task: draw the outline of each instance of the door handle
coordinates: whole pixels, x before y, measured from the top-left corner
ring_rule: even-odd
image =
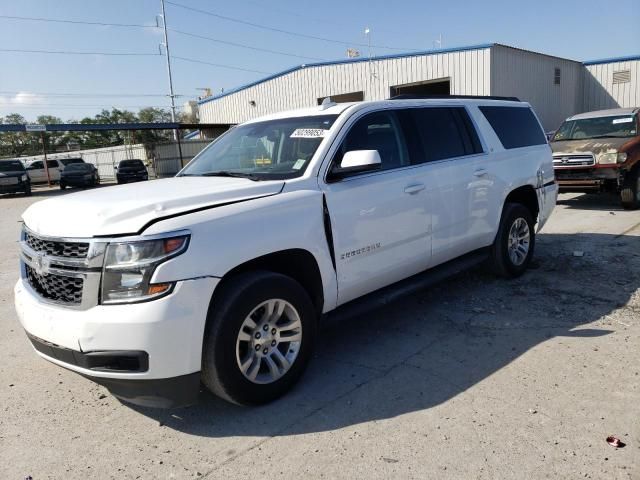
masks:
[[[483,168],[481,168],[474,171],[474,176],[479,177],[487,175],[487,170]]]
[[[404,192],[408,194],[414,194],[420,192],[420,191],[425,189],[425,185],[420,183],[418,184],[413,184],[408,186],[404,188]]]

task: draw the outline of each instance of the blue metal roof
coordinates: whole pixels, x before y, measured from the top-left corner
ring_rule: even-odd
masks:
[[[369,57],[354,58],[312,63],[299,65],[250,83],[237,87],[216,95],[203,99],[198,102],[199,105],[233,94],[264,82],[280,77],[305,68],[364,62],[370,61]],[[371,57],[372,61],[380,60],[402,58],[408,57],[449,53],[490,48],[496,43],[488,43],[477,45],[454,48],[436,49],[378,56]]]
[[[640,60],[640,55],[633,55],[629,56],[617,57],[601,59],[590,61],[586,61],[582,63],[587,66],[591,65],[595,65],[609,63],[632,61]]]

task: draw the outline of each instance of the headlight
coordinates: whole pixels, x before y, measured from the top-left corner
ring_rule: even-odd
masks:
[[[25,174],[23,174],[20,178],[22,182],[26,182],[28,180],[28,176]]]
[[[107,247],[103,272],[101,302],[103,304],[130,303],[153,299],[170,293],[175,283],[150,284],[150,280],[156,267],[163,262],[184,252],[188,245],[189,235],[185,234],[150,240],[126,242],[112,242]]]
[[[597,163],[603,165],[615,165],[617,162],[617,153],[613,152],[609,153],[604,153],[598,156],[597,159]]]
[[[624,163],[627,159],[627,153],[623,153],[625,152],[621,153],[618,153],[617,156],[617,162],[620,163]]]

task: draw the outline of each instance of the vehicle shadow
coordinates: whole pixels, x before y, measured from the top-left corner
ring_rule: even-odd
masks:
[[[581,194],[560,195],[556,204],[564,206],[570,209],[584,210],[623,211],[620,201],[620,197],[616,194],[612,193],[585,193]]]
[[[554,337],[572,337],[587,338],[608,335],[611,330],[588,327],[591,323],[626,304],[640,285],[640,254],[638,237],[597,234],[572,235],[540,233],[537,244],[537,263],[523,277],[512,280],[497,279],[480,269],[466,272],[430,288],[344,322],[325,324],[317,345],[317,353],[304,377],[296,388],[282,399],[263,407],[245,408],[229,404],[206,392],[201,392],[199,405],[181,409],[165,410],[130,407],[170,428],[192,435],[208,437],[292,435],[328,431],[432,408],[479,384],[482,380],[502,369],[529,350]],[[572,256],[577,242],[585,253],[583,257]],[[557,353],[568,357],[555,359],[559,364],[569,360],[570,353]],[[514,395],[526,387],[514,382]]]

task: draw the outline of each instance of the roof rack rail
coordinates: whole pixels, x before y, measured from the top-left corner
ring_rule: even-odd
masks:
[[[421,99],[483,99],[492,100],[515,101],[519,102],[521,100],[516,97],[494,96],[485,96],[463,95],[430,94],[399,94],[389,98],[392,100]]]

